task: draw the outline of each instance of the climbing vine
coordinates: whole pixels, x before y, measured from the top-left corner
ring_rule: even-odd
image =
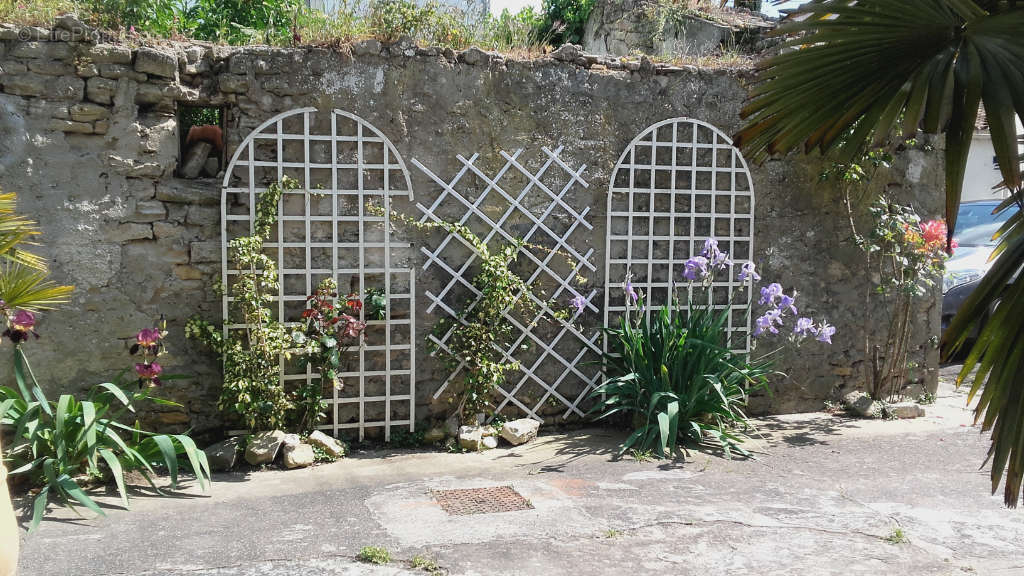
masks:
[[[420,222],[396,212],[390,212],[392,221],[423,231],[442,231],[462,238],[474,250],[481,267],[470,283],[481,294],[476,300],[468,302],[454,319],[441,319],[432,332],[439,337],[450,330],[451,334],[444,346],[440,346],[431,339],[427,341],[432,354],[440,358],[450,370],[463,366],[463,374],[460,384],[449,399],[461,421],[467,421],[477,414],[487,412],[493,408],[493,393],[503,382],[507,373],[519,368],[519,364],[506,352],[511,345],[516,328],[506,316],[511,310],[533,319],[541,309],[539,302],[544,302],[543,294],[538,294],[511,268],[523,250],[553,252],[547,247],[520,241],[491,248],[465,225],[443,221]],[[555,307],[554,303],[548,302],[548,308],[554,311],[554,319],[566,319],[569,314],[567,310]],[[369,206],[371,213],[383,215],[385,211],[378,206]],[[547,321],[553,320],[548,314]]]

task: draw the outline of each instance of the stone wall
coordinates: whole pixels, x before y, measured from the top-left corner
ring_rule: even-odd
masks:
[[[562,156],[571,166],[586,164],[598,270],[587,282],[602,290],[604,209],[609,176],[619,155],[633,137],[658,120],[682,116],[705,120],[729,134],[738,128],[748,72],[706,71],[584,55],[571,46],[545,57],[522,61],[473,49],[458,53],[401,42],[387,47],[371,39],[337,49],[242,47],[178,44],[132,46],[58,40],[47,30],[0,27],[0,188],[19,193],[20,210],[38,220],[43,231],[41,252],[50,259],[55,280],[76,285],[73,303],[41,317],[41,339],[27,345],[37,373],[48,392],[82,390],[130,365],[126,341],[163,313],[171,329],[167,372],[189,373],[190,379],[166,383],[161,393],[186,405],[149,416],[161,428],[217,428],[218,364],[208,351],[182,337],[182,325],[195,314],[218,318],[221,300],[210,288],[220,272],[220,178],[186,180],[175,177],[179,143],[177,108],[188,105],[224,107],[228,156],[256,126],[278,113],[304,106],[351,111],[383,131],[407,162],[414,157],[439,174],[452,175],[459,165],[454,155],[481,153],[480,165],[495,171],[502,163],[498,151],[525,148],[533,166],[540,160],[540,146],[565,146]],[[820,161],[793,156],[752,167],[756,199],[755,254],[765,276],[800,290],[805,313],[828,317],[840,329],[831,347],[807,346],[780,359],[779,368],[790,376],[776,379],[773,395],[757,401],[757,412],[785,412],[820,409],[822,402],[862,385],[864,335],[876,330],[862,257],[851,243],[847,219],[835,189],[819,183]],[[898,157],[893,171],[876,184],[917,203],[923,215],[938,216],[942,194],[940,155],[912,149]],[[422,418],[441,416],[448,406],[430,399],[445,371],[429,360],[421,344],[417,362],[417,414]],[[938,329],[938,301],[921,310],[922,329],[915,333],[922,382],[934,386],[937,358],[931,343]],[[411,170],[418,202],[427,202],[440,191],[422,172]],[[416,293],[436,286],[437,280],[420,270]],[[434,319],[420,312],[418,334],[427,334]]]
[[[649,0],[598,0],[587,20],[582,41],[583,49],[595,53],[627,56],[639,53],[664,58],[713,56],[732,51],[749,54],[761,51],[767,44],[762,34],[774,27],[774,23],[755,12],[743,9],[719,9],[713,6],[708,8],[713,14],[702,17],[695,11],[691,13],[685,12],[681,5]]]

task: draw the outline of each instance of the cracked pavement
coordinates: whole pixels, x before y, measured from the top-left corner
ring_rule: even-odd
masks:
[[[623,432],[598,428],[546,435],[527,445],[475,454],[387,451],[360,452],[336,463],[309,469],[216,475],[212,490],[204,494],[191,485],[171,498],[148,497],[141,489],[129,512],[121,509],[112,493],[103,498],[108,516],[83,519],[66,510],[55,510],[35,535],[23,537],[21,575],[76,574],[271,576],[301,574],[348,575],[426,574],[409,565],[419,554],[436,560],[440,574],[475,575],[623,574],[640,569],[657,574],[855,575],[860,574],[954,575],[959,574],[1007,575],[1024,573],[1024,511],[1004,509],[1000,494],[990,496],[987,469],[980,469],[989,441],[971,425],[963,393],[944,383],[926,418],[909,421],[864,421],[819,413],[760,418],[755,423],[763,436],[748,443],[757,460],[726,460],[717,453],[693,451],[684,461],[664,462],[612,458]],[[532,502],[534,510],[470,516],[449,516],[434,503],[429,490],[511,485]],[[394,559],[386,567],[363,564],[354,559],[363,546],[384,546]],[[905,541],[891,542],[899,529]]]

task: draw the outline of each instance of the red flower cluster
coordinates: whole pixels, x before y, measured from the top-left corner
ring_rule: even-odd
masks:
[[[948,230],[945,221],[940,218],[921,223],[922,237],[925,245],[925,249],[932,251],[940,250],[945,248]],[[954,238],[950,247],[951,250],[958,247],[958,244]]]

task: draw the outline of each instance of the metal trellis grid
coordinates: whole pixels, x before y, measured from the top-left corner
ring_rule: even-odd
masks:
[[[442,189],[430,205],[416,204],[423,215],[420,221],[448,221],[465,225],[490,246],[518,241],[544,246],[552,251],[538,253],[521,247],[519,258],[527,285],[550,300],[532,299],[538,310],[533,319],[509,310],[504,315],[517,332],[507,348],[496,347],[507,361],[517,360],[521,368],[506,374],[505,386],[496,391],[500,398],[495,413],[507,408],[543,421],[546,406],[555,405],[565,409],[562,418],[585,415],[581,405],[601,374],[595,360],[600,355],[599,330],[579,327],[584,315],[600,313],[594,302],[597,290],[583,287],[575,280],[597,270],[592,262],[594,248],[579,248],[589,244],[593,227],[587,219],[591,208],[586,200],[573,200],[570,190],[589,187],[582,176],[586,165],[573,169],[558,156],[563,150],[544,147],[539,167],[534,171],[524,165],[523,150],[501,154],[504,164],[492,177],[476,165],[479,155],[456,157],[462,168],[447,182],[413,158],[412,163]],[[428,313],[438,310],[455,320],[465,304],[474,305],[481,293],[471,284],[477,255],[465,238],[449,234],[435,247],[420,249],[428,257],[423,269],[436,268],[446,279],[438,293],[427,291]],[[554,308],[566,307],[575,296],[587,300],[582,310],[573,309],[570,317],[546,326],[538,321],[543,317],[554,318]],[[443,333],[428,336],[440,349],[446,350],[454,326]],[[433,394],[437,399],[465,368],[460,364]]]
[[[606,280],[604,310],[604,326],[617,326],[626,309],[626,294],[621,283],[630,274],[634,289],[643,292],[650,312],[668,304],[675,288],[680,299],[688,298],[682,276],[683,264],[690,256],[699,255],[707,238],[717,238],[721,251],[729,253],[736,268],[753,258],[754,197],[750,175],[745,160],[726,135],[710,124],[689,118],[673,118],[652,125],[635,138],[622,154],[613,172],[609,187],[607,210]],[[730,268],[726,277],[713,283],[709,297],[716,308],[729,308],[730,347],[738,351],[748,351],[750,343],[750,319],[747,310],[751,296],[749,287],[736,280],[734,269]],[[729,293],[734,289],[741,290],[730,306]]]
[[[225,333],[246,328],[233,317],[229,287],[239,272],[231,269],[226,247],[231,239],[251,234],[257,197],[271,184],[289,175],[301,184],[298,190],[285,191],[279,206],[278,222],[264,248],[278,264],[280,288],[275,298],[277,320],[298,328],[307,298],[324,278],[335,279],[341,300],[350,293],[361,299],[360,320],[367,322],[363,344],[343,354],[342,390],[325,383],[323,392],[330,407],[328,421],[318,427],[337,435],[343,430],[356,429],[361,440],[368,428],[383,427],[386,440],[395,425],[415,429],[415,288],[410,245],[393,241],[389,220],[392,197],[413,197],[408,170],[393,144],[378,130],[358,116],[337,109],[322,115],[314,108],[300,108],[283,113],[255,128],[235,151],[224,178],[222,200],[222,282],[226,289],[222,304]],[[320,378],[310,367],[282,359],[281,378],[286,387]],[[384,208],[384,216],[367,213],[368,202]],[[369,304],[372,296],[385,304],[372,308]]]

